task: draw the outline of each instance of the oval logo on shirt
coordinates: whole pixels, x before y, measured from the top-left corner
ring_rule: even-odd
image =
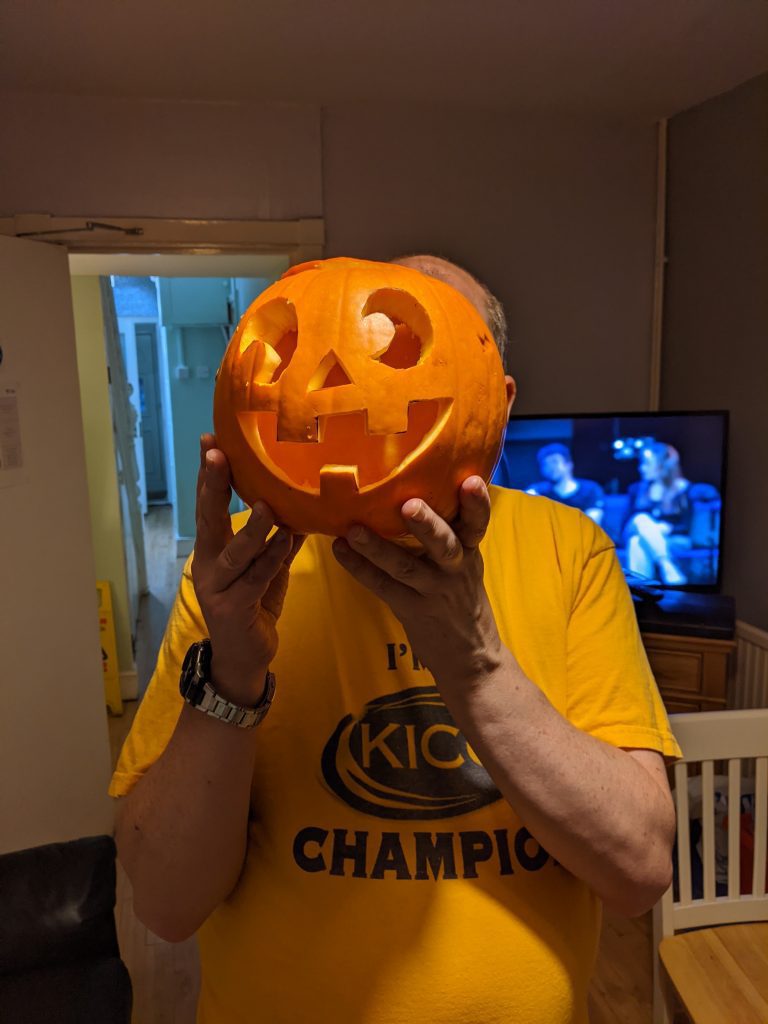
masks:
[[[349,715],[340,721],[324,749],[322,757],[322,774],[333,792],[354,809],[382,818],[395,819],[425,819],[446,818],[470,812],[501,799],[500,792],[455,724],[436,687],[415,687],[371,701],[360,718]]]

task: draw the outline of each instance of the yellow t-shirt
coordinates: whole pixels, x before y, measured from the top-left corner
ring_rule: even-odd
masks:
[[[402,626],[382,603],[348,576],[334,560],[327,537],[311,537],[296,560],[280,627],[276,700],[259,731],[246,862],[237,888],[198,931],[202,970],[198,1024],[300,1024],[319,1021],[353,1024],[587,1024],[586,995],[598,944],[600,903],[587,886],[558,865],[527,832],[453,724],[429,673],[415,662]],[[486,584],[503,640],[554,706],[576,726],[616,746],[648,748],[679,756],[641,642],[630,598],[609,538],[583,513],[542,498],[494,488],[491,527],[483,544]],[[123,796],[160,755],[172,734],[182,703],[177,689],[181,663],[188,645],[206,634],[187,566],[150,686],[120,757],[110,793]]]

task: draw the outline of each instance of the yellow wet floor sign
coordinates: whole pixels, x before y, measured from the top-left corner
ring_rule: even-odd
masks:
[[[97,581],[96,585],[97,589],[101,651],[106,702],[109,709],[115,715],[123,715],[123,705],[120,688],[116,641],[110,586],[109,581]]]

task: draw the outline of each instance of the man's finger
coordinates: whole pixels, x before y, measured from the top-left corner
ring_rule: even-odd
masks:
[[[278,573],[274,576],[261,600],[262,607],[272,614],[275,619],[279,618],[282,610],[290,579],[289,572],[291,566],[306,539],[306,535],[294,535],[292,549],[285,559]]]
[[[231,496],[229,469],[228,463],[223,453],[217,449],[209,449],[205,455],[205,467],[202,486],[197,509],[197,531],[195,547],[198,555],[205,559],[212,559],[217,557],[231,539],[232,535],[229,507]]]
[[[424,502],[417,499],[411,499],[402,506],[401,513],[409,530],[420,542],[427,556],[440,568],[449,572],[459,570],[463,557],[463,549],[461,543],[451,527]]]
[[[290,567],[299,553],[306,539],[306,535],[302,534],[294,534],[292,548],[290,553],[286,559],[285,566]]]
[[[209,433],[205,433],[200,436],[200,450],[199,469],[197,477],[196,492],[196,507],[199,500],[205,476],[205,462],[207,451],[216,447],[216,440],[214,435]]]
[[[413,600],[413,591],[403,584],[398,582],[387,573],[353,550],[347,541],[339,538],[333,542],[332,549],[337,561],[360,583],[389,605],[397,615],[397,609],[406,605],[409,600]]]
[[[271,584],[283,568],[285,560],[290,553],[292,536],[289,531],[280,528],[270,539],[261,553],[250,565],[238,580],[238,585],[247,588],[247,600],[252,602],[259,601],[263,603],[263,599]]]
[[[435,588],[437,571],[433,565],[397,544],[386,540],[362,525],[354,525],[348,533],[346,539],[349,545],[354,551],[394,580],[422,594],[431,593]]]
[[[264,549],[266,539],[274,523],[274,517],[270,509],[263,502],[256,502],[245,525],[227,544],[217,557],[211,581],[212,588],[218,592],[225,590],[246,571]]]
[[[481,477],[473,476],[464,481],[459,492],[460,509],[458,518],[454,526],[454,531],[465,549],[474,549],[478,547],[485,535],[490,521],[491,506],[489,493],[485,484]]]
[[[289,582],[289,571],[306,539],[306,535],[294,535],[291,549],[284,561],[280,570],[272,580],[261,601],[263,607],[277,619],[281,614]]]

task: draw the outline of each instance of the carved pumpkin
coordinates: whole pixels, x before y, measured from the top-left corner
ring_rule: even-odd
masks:
[[[490,331],[473,305],[452,287],[410,268],[340,257],[296,266],[257,298],[243,316],[227,350],[217,378],[214,405],[216,439],[230,461],[234,487],[245,502],[266,501],[280,522],[296,531],[342,535],[353,522],[361,522],[387,537],[405,533],[399,509],[408,498],[420,497],[446,519],[454,518],[460,482],[475,473],[488,480],[499,451],[507,414],[502,364]]]

